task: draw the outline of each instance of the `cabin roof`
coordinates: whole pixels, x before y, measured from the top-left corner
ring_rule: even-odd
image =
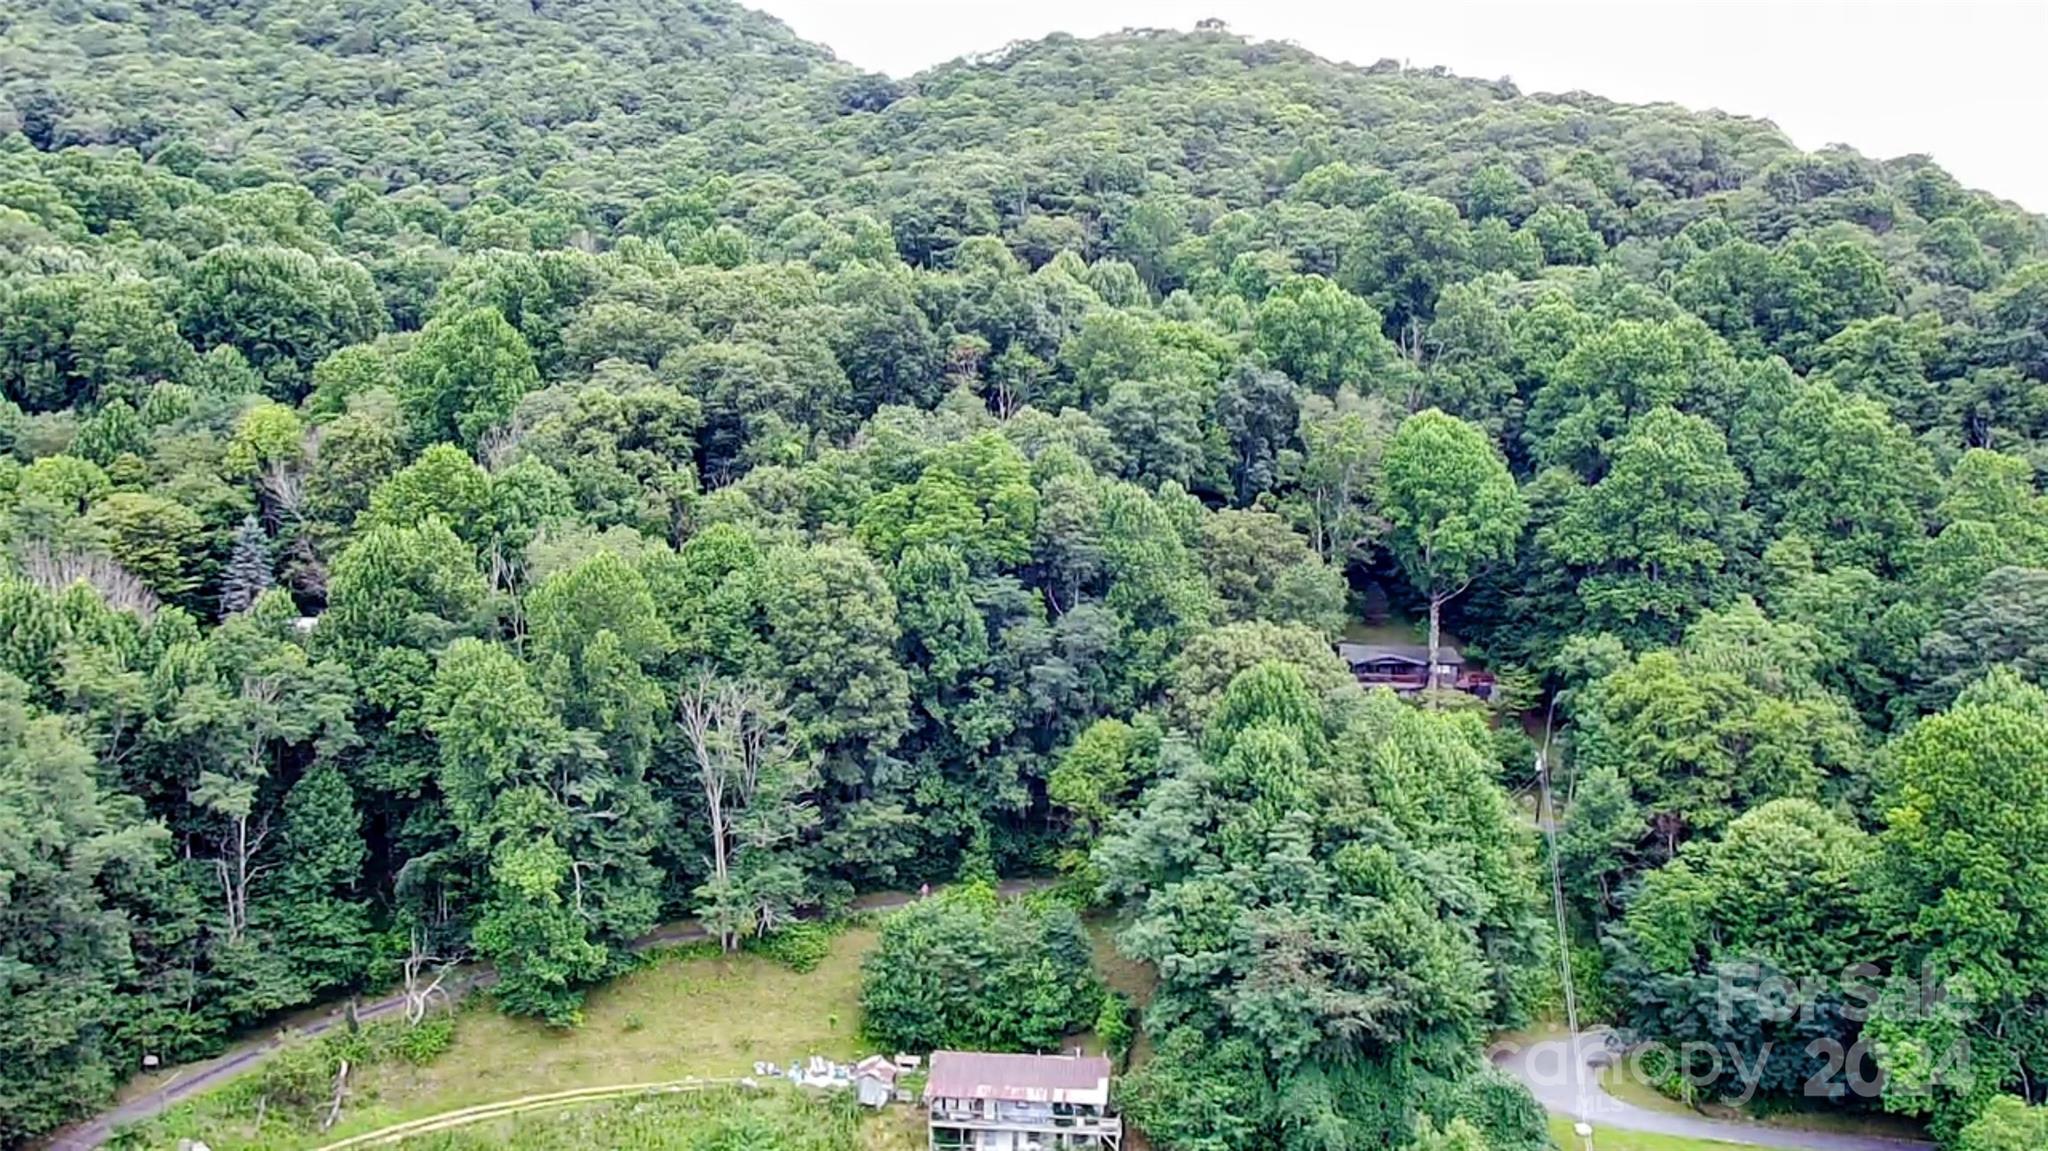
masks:
[[[931,1055],[930,1070],[924,1093],[926,1099],[990,1099],[1015,1102],[1049,1102],[1107,1106],[1111,1071],[1109,1059],[1099,1056],[998,1054],[974,1052],[936,1051]]]
[[[872,1078],[886,1084],[893,1084],[900,1070],[891,1060],[880,1055],[870,1055],[855,1064],[851,1074],[854,1079]]]
[[[1370,663],[1388,661],[1412,664],[1418,667],[1426,667],[1429,661],[1429,648],[1424,645],[1340,643],[1335,646],[1338,656],[1353,667]],[[1463,665],[1462,653],[1454,646],[1446,644],[1439,647],[1438,660],[1442,664]]]

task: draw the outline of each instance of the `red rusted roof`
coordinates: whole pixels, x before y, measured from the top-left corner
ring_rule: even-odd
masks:
[[[851,1073],[853,1078],[874,1077],[885,1083],[893,1084],[898,1074],[898,1068],[887,1058],[878,1054],[868,1056],[855,1064]]]
[[[1017,1102],[1056,1102],[1107,1106],[1111,1064],[1105,1056],[1055,1056],[939,1051],[932,1053],[925,1098],[988,1099]]]

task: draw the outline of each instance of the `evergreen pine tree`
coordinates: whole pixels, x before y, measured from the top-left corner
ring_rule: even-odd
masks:
[[[292,789],[285,801],[280,865],[271,905],[264,909],[273,919],[278,941],[293,971],[309,993],[349,986],[361,977],[368,963],[369,924],[366,905],[355,896],[367,853],[354,793],[343,771],[330,760],[316,763]]]
[[[273,585],[273,563],[270,543],[258,518],[252,514],[245,518],[237,530],[229,564],[223,577],[221,603],[223,615],[233,615],[248,610],[258,596]]]

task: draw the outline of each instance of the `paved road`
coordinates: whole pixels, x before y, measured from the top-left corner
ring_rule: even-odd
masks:
[[[1795,1151],[1932,1151],[1932,1143],[1847,1133],[1804,1131],[1761,1124],[1654,1110],[1633,1105],[1608,1094],[1587,1058],[1605,1047],[1604,1031],[1581,1033],[1576,1051],[1566,1038],[1544,1039],[1524,1046],[1502,1045],[1493,1052],[1494,1062],[1523,1082],[1548,1111],[1592,1123],[1596,1129],[1603,1127]]]
[[[118,1128],[151,1118],[171,1106],[218,1085],[260,1063],[286,1043],[323,1034],[346,1024],[347,1008],[344,1004],[287,1032],[243,1041],[213,1060],[188,1068],[184,1074],[154,1091],[116,1105],[92,1119],[57,1132],[43,1145],[46,1151],[91,1151],[102,1146]],[[698,942],[710,938],[698,922],[687,920],[663,925],[631,944],[633,951]],[[452,1000],[496,983],[496,972],[480,964],[454,972],[443,986]],[[356,1018],[366,1023],[403,1012],[405,998],[402,994],[357,1003]],[[916,893],[888,892],[867,895],[855,900],[855,911],[874,911],[898,909],[920,898]],[[1006,899],[1050,885],[1048,880],[1021,879],[1002,881],[998,892]]]

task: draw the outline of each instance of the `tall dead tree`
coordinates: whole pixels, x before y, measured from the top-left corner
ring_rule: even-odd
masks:
[[[408,954],[402,965],[403,989],[408,1024],[415,1026],[422,1022],[433,999],[438,996],[446,1003],[450,997],[442,985],[459,960],[429,954],[426,933],[418,926],[410,931]]]
[[[678,703],[678,722],[696,764],[709,827],[711,879],[696,892],[703,901],[699,915],[727,952],[736,949],[743,935],[772,928],[794,899],[794,869],[774,857],[774,848],[793,842],[816,820],[816,811],[803,797],[812,776],[807,765],[798,760],[786,733],[788,717],[771,692],[755,684],[719,679],[705,673],[683,691]]]
[[[239,942],[248,924],[249,894],[258,879],[270,866],[257,862],[271,831],[269,810],[259,810],[260,787],[268,772],[266,759],[274,726],[267,721],[275,712],[282,688],[275,679],[252,676],[244,681],[238,702],[250,719],[242,746],[223,771],[204,771],[190,798],[222,819],[214,865],[223,896],[228,941]]]

